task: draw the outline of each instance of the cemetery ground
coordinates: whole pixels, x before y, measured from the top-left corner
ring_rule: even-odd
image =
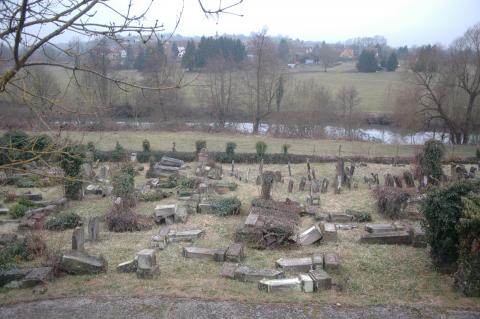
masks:
[[[95,275],[61,276],[47,285],[48,289],[44,295],[32,294],[32,289],[12,289],[0,288],[0,305],[42,299],[78,296],[144,296],[150,298],[155,295],[246,302],[276,302],[306,304],[334,304],[363,306],[373,304],[412,304],[476,310],[480,309],[480,299],[468,298],[453,290],[451,276],[434,271],[427,249],[404,245],[378,245],[360,244],[359,240],[364,231],[365,223],[356,223],[358,228],[347,230],[338,230],[338,240],[307,246],[290,246],[274,250],[257,250],[246,248],[244,265],[261,268],[274,268],[275,261],[282,257],[302,257],[315,253],[336,252],[340,258],[340,268],[330,273],[334,282],[334,289],[312,294],[289,292],[266,293],[258,289],[256,283],[248,283],[219,277],[223,265],[212,260],[184,258],[181,250],[187,243],[171,243],[163,250],[157,252],[157,263],[160,268],[160,277],[152,280],[139,280],[134,274],[117,273],[115,268],[119,263],[132,259],[141,249],[149,248],[151,236],[158,233],[159,226],[147,231],[119,233],[109,232],[102,221],[99,241],[94,243],[86,242],[85,249],[90,254],[104,256],[108,262],[108,272]],[[172,224],[171,229],[205,229],[205,237],[193,241],[194,246],[215,248],[227,246],[234,241],[234,232],[244,221],[248,213],[251,201],[261,193],[255,182],[259,165],[236,164],[244,177],[250,171],[248,182],[240,181],[228,174],[230,166],[223,164],[224,180],[237,182],[238,188],[222,197],[237,196],[242,202],[241,215],[223,217],[207,214],[190,214],[186,223]],[[383,176],[386,172],[399,174],[408,167],[393,167],[389,165],[369,164],[365,167],[357,167],[355,174],[359,189],[345,190],[336,196],[330,186],[327,194],[321,194],[321,209],[325,211],[343,212],[347,209],[371,212],[374,223],[390,222],[376,212],[375,203],[372,192],[360,178],[373,172]],[[295,201],[304,202],[307,191],[300,192],[298,186],[301,176],[305,176],[305,164],[296,164],[291,166],[295,189],[291,194],[287,193],[288,177],[288,165],[265,165],[264,170],[280,171],[287,181],[274,184],[272,192],[273,199],[283,201],[287,197]],[[71,201],[65,211],[71,211],[81,215],[85,226],[88,217],[105,215],[112,207],[112,198],[88,195],[83,201]],[[62,231],[40,231],[50,249],[69,250],[71,246],[72,230]],[[160,201],[139,203],[134,211],[150,217],[157,204],[180,203],[174,195]],[[331,182],[334,177],[335,163],[313,164],[317,177],[327,177]],[[62,197],[62,186],[29,189],[41,192],[46,200]],[[1,223],[0,233],[11,232],[16,229],[17,224]],[[146,183],[145,172],[149,164],[145,164],[145,170],[135,178],[135,185]],[[313,217],[302,217],[301,230],[315,222]],[[193,176],[194,163],[186,163],[190,167],[181,173]],[[28,266],[39,265],[43,260],[37,259],[21,265]],[[0,220],[7,219],[0,215]],[[380,182],[383,186],[383,177]]]

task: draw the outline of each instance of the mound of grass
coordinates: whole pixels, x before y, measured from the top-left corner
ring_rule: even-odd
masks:
[[[72,229],[80,225],[81,223],[81,218],[78,214],[71,212],[64,212],[55,216],[51,216],[46,222],[45,224],[45,228],[49,230],[61,230]]]

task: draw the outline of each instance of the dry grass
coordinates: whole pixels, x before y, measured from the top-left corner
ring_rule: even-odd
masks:
[[[357,230],[339,231],[339,241],[298,248],[291,247],[278,250],[257,250],[247,249],[245,264],[257,267],[274,268],[275,259],[285,256],[302,256],[317,252],[337,252],[341,258],[342,268],[337,272],[332,274],[335,281],[342,289],[314,294],[296,294],[282,293],[268,294],[259,291],[254,283],[244,283],[221,278],[219,274],[222,265],[213,261],[186,259],[181,256],[182,243],[172,244],[156,255],[162,273],[158,279],[149,281],[138,280],[134,274],[119,274],[115,272],[115,265],[134,257],[136,252],[149,246],[149,238],[158,231],[158,227],[149,231],[130,233],[112,233],[102,229],[100,243],[86,243],[86,250],[92,254],[103,254],[109,262],[108,273],[95,276],[64,276],[48,286],[48,292],[42,296],[33,295],[30,290],[1,290],[1,303],[71,295],[155,295],[164,294],[200,298],[231,299],[261,302],[265,301],[280,302],[362,304],[381,303],[425,303],[456,307],[480,307],[479,299],[466,298],[452,290],[452,277],[434,272],[431,268],[430,259],[425,250],[406,246],[359,245],[358,240],[362,232],[361,225]],[[206,236],[196,241],[195,245],[209,247],[223,247],[233,241],[235,229],[243,222],[251,201],[260,192],[254,181],[258,167],[251,165],[237,165],[244,175],[250,167],[250,182],[240,182],[237,190],[225,196],[236,195],[243,201],[241,216],[219,217],[208,215],[190,215],[187,223],[174,225],[178,229],[202,228],[206,230]],[[358,190],[347,191],[335,196],[331,188],[327,194],[322,194],[322,209],[342,211],[347,208],[370,211],[376,223],[385,220],[375,212],[371,191],[360,181]],[[85,219],[89,216],[105,214],[111,206],[111,199],[91,199],[74,203],[68,208],[78,213]],[[71,231],[59,232],[46,232],[48,244],[61,249],[69,249]],[[274,185],[273,197],[283,200],[287,195],[292,199],[302,201],[308,192],[299,193],[297,181],[292,194],[287,194],[287,183]],[[371,165],[357,169],[357,179],[373,171],[397,173],[404,169],[385,165]],[[334,164],[313,164],[318,177],[326,176],[332,179],[334,172]],[[156,203],[140,203],[136,212],[149,215]],[[265,170],[281,170],[287,180],[288,170],[286,165],[265,165]],[[305,171],[305,165],[292,165],[294,177],[296,182]],[[314,221],[305,217],[302,225],[307,225]],[[160,201],[164,203],[174,203],[175,199],[170,198]],[[47,197],[55,197],[55,191],[46,191]],[[33,264],[42,262],[36,259]],[[137,177],[137,184],[142,179]],[[223,166],[226,173],[228,168]]]
[[[293,139],[288,139],[249,135],[218,133],[186,132],[125,131],[88,132],[72,131],[64,132],[62,136],[86,143],[92,140],[98,149],[105,150],[113,150],[117,141],[128,150],[142,150],[142,140],[148,139],[153,150],[172,151],[172,142],[176,142],[176,151],[194,152],[195,148],[195,140],[206,140],[208,149],[212,151],[225,151],[226,143],[230,141],[237,143],[237,152],[254,153],[256,141],[263,141],[268,144],[267,153],[281,153],[282,144],[291,144],[290,154],[301,154],[327,156],[337,156],[341,144],[342,156],[358,155],[371,157],[382,156],[396,156],[398,151],[398,156],[414,156],[417,149],[421,149],[422,145],[401,145],[337,140]],[[474,157],[476,148],[474,145],[459,145],[455,146],[448,146],[447,157]]]

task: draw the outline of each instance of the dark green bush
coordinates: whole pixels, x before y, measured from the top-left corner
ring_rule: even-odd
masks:
[[[111,154],[113,162],[114,161],[123,161],[125,160],[127,156],[127,152],[126,151],[121,144],[117,141],[116,144],[115,148],[112,152]]]
[[[59,230],[72,229],[80,225],[81,223],[81,217],[77,214],[73,212],[63,212],[59,214],[54,216],[49,217],[45,224],[45,228],[49,230]]]
[[[285,157],[286,156],[288,155],[288,151],[291,146],[290,144],[283,144],[281,148],[282,153]]]
[[[12,268],[13,264],[17,264],[19,261],[26,260],[30,259],[30,254],[24,241],[20,241],[9,244],[0,249],[0,269],[7,269]]]
[[[235,148],[236,150],[237,144],[234,142],[229,142],[226,144],[226,148],[225,152],[227,156],[230,160],[234,160],[235,152]]]
[[[462,197],[466,196],[471,192],[479,192],[480,186],[480,181],[462,181],[451,184],[446,187],[436,188],[431,189],[427,194],[425,201],[422,203],[421,210],[425,218],[424,225],[427,241],[431,247],[431,254],[435,265],[439,266],[443,266],[455,263],[458,258],[459,237],[456,228],[462,215],[463,207]]]
[[[18,204],[25,206],[29,208],[32,208],[36,206],[36,204],[32,201],[24,197],[22,197],[18,200]]]
[[[420,157],[420,164],[423,174],[426,175],[429,181],[429,184],[438,185],[442,178],[443,173],[441,161],[445,153],[445,147],[441,141],[434,140],[430,140],[424,143],[423,151]]]
[[[263,159],[265,156],[267,148],[267,144],[266,143],[262,141],[258,141],[255,146],[256,149],[256,153],[257,159]]]
[[[96,150],[95,144],[91,141],[90,140],[87,144],[86,149],[87,147],[87,151],[93,152],[97,151]]]
[[[134,176],[125,171],[121,171],[113,176],[112,180],[112,184],[113,188],[112,193],[115,198],[120,197],[122,200],[122,207],[134,207],[136,204],[134,193]]]
[[[60,165],[68,178],[65,183],[65,192],[66,198],[76,200],[81,199],[82,182],[78,179],[81,167],[85,157],[85,151],[84,146],[80,145],[72,145],[66,147],[63,151],[60,160]]]
[[[168,194],[160,190],[153,190],[147,193],[143,193],[141,194],[139,199],[142,201],[148,201],[146,202],[153,201],[159,201],[169,196],[168,195]]]
[[[151,149],[151,147],[150,142],[146,139],[144,139],[142,143],[142,148],[143,152],[148,153],[150,153]]]
[[[207,143],[206,140],[197,140],[195,143],[196,154],[197,154],[203,149],[207,147]]]
[[[137,161],[140,163],[145,163],[149,162],[149,160],[152,154],[149,152],[138,152],[137,155]]]
[[[215,215],[220,216],[236,215],[240,213],[241,202],[240,201],[237,197],[231,197],[229,198],[223,198],[213,202],[212,206],[214,206],[212,210]]]
[[[196,184],[196,179],[192,177],[190,177],[180,176],[177,180],[177,187],[178,185],[179,189],[186,190],[190,190],[195,188]]]
[[[462,199],[464,207],[463,214],[456,228],[459,236],[459,250],[458,269],[454,276],[456,288],[466,295],[472,297],[480,297],[480,195],[471,193]]]
[[[348,209],[345,212],[345,213],[353,216],[353,220],[357,222],[370,222],[372,221],[372,217],[370,213],[365,211],[359,211]]]
[[[22,176],[15,179],[15,186],[19,188],[29,188],[36,187],[36,183],[35,182],[31,177],[27,176]]]
[[[28,207],[18,203],[14,205],[9,209],[9,214],[11,218],[16,219],[23,217],[25,214],[29,209]]]

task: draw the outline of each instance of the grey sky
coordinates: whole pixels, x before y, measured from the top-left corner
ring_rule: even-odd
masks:
[[[197,0],[185,0],[185,7],[180,25],[176,32],[185,36],[192,35],[211,35],[227,33],[232,34],[249,34],[266,26],[270,35],[282,35],[294,38],[332,42],[344,41],[350,38],[380,35],[385,36],[391,46],[410,45],[419,45],[429,43],[441,43],[446,45],[465,32],[467,28],[480,21],[480,0],[399,0],[395,1],[383,0],[246,0],[232,11],[244,16],[221,15],[218,21],[214,18],[207,19],[200,9]],[[165,23],[167,31],[172,29],[181,8],[182,0],[156,0],[148,18],[150,22],[156,19]],[[135,0],[134,4],[136,8],[144,7],[151,0]],[[218,5],[218,0],[204,0],[204,4],[212,8]],[[114,0],[115,8],[120,8],[128,0]],[[224,5],[236,0],[222,0]],[[110,19],[99,12],[99,18]]]

